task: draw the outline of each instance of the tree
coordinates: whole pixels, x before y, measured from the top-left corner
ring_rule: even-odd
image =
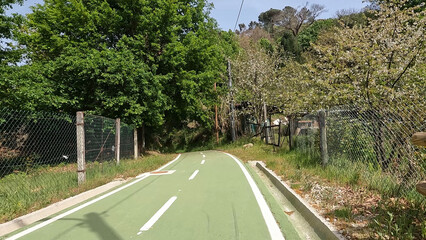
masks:
[[[392,159],[396,158],[404,151],[409,148],[403,139],[408,139],[407,132],[400,128],[416,129],[415,122],[426,117],[425,112],[417,110],[426,108],[426,84],[425,65],[426,55],[424,38],[426,21],[423,10],[418,6],[411,8],[400,8],[409,1],[392,1],[392,3],[381,4],[378,10],[370,10],[373,18],[368,19],[368,25],[359,25],[352,28],[343,28],[313,45],[315,56],[310,65],[315,80],[324,94],[320,101],[325,105],[348,104],[354,104],[362,109],[371,122],[371,136],[374,140],[374,148],[377,158],[377,163],[386,171]],[[391,140],[392,152],[387,152],[384,145],[385,135],[384,125],[378,119],[385,121],[392,120],[389,124],[396,121],[404,122],[405,126],[397,125],[391,130],[395,134]],[[409,171],[414,172],[415,163],[409,162]],[[399,110],[402,106],[403,111]]]
[[[297,36],[302,29],[304,25],[308,25],[312,24],[319,15],[325,11],[323,5],[313,4],[308,7],[308,3],[300,9],[296,9],[290,6],[286,6],[283,10],[271,9],[259,15],[259,20],[268,31],[272,33],[274,32],[274,26],[281,27],[288,30],[292,32],[295,37]]]
[[[0,2],[0,63],[1,65],[9,63],[7,59],[11,57],[10,54],[14,52],[12,51],[11,51],[10,47],[6,47],[9,45],[8,42],[4,41],[6,39],[10,39],[12,36],[12,30],[21,19],[21,17],[17,15],[12,16],[8,16],[5,14],[6,10],[12,7],[12,4],[17,4],[15,3],[22,4],[24,0],[6,0]],[[16,60],[16,55],[14,59]]]
[[[38,74],[39,65],[29,66],[17,66],[17,63],[22,62],[23,49],[17,48],[12,41],[14,38],[14,32],[23,20],[23,16],[17,15],[10,16],[5,14],[6,10],[11,8],[13,4],[22,4],[24,0],[6,0],[0,2],[0,90],[0,106],[9,108],[33,110],[38,109],[46,109],[59,106],[66,100],[59,96],[53,95],[53,85],[47,81],[42,76]]]
[[[278,9],[272,9],[272,8],[265,12],[262,12],[258,17],[259,22],[267,31],[272,32],[273,32],[273,28],[275,24],[279,21],[281,17],[282,11]]]
[[[367,24],[367,19],[366,12],[364,11],[359,12],[359,11],[352,9],[344,9],[336,12],[337,19],[341,22],[344,26],[352,28],[356,26],[357,25],[363,25]]]
[[[318,20],[313,23],[309,26],[307,27],[298,35],[297,40],[298,44],[300,47],[302,51],[304,51],[308,49],[311,45],[311,43],[315,43],[317,40],[319,35],[323,33],[330,30],[338,25],[337,21],[334,19],[327,19],[323,20]]]
[[[19,43],[28,50],[27,55],[31,60],[30,65],[40,66],[39,73],[50,82],[55,83],[54,95],[64,96],[67,100],[62,108],[71,113],[77,110],[87,110],[110,117],[121,117],[124,121],[138,126],[145,125],[157,128],[167,121],[166,126],[179,126],[190,118],[208,126],[211,115],[210,107],[215,101],[217,95],[211,94],[213,84],[224,70],[223,56],[216,45],[219,36],[216,24],[208,15],[210,6],[203,0],[167,1],[168,0],[141,1],[95,0],[91,1],[71,0],[46,0],[44,4],[36,7],[20,30]]]
[[[241,114],[249,114],[255,117],[260,122],[262,118],[264,104],[272,106],[277,102],[273,99],[277,98],[274,92],[278,90],[280,76],[278,69],[280,65],[281,58],[275,53],[263,48],[266,39],[255,41],[248,35],[240,36],[240,46],[243,48],[232,63],[233,74],[233,78],[236,94],[237,102],[244,103],[244,108]]]
[[[425,59],[424,32],[425,19],[420,12],[413,12],[417,8],[400,9],[394,5],[382,4],[379,11],[373,12],[374,18],[370,19],[367,25],[360,25],[353,28],[343,28],[327,36],[322,36],[318,43],[313,45],[315,56],[312,62],[313,69],[318,76],[317,80],[325,82],[335,90],[334,97],[330,94],[327,98],[333,98],[338,102],[337,92],[341,97],[343,102],[356,102],[362,104],[366,103],[371,106],[377,107],[384,101],[390,103],[396,96],[414,100],[413,97],[425,102],[422,99],[424,88],[414,87],[424,84],[424,74],[419,74]]]

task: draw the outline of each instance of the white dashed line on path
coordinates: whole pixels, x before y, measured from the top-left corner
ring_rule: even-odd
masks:
[[[148,231],[159,219],[168,209],[174,202],[177,198],[177,196],[173,196],[153,215],[149,221],[142,226],[137,234],[138,235],[139,235],[144,231]]]
[[[190,177],[188,180],[193,180],[197,174],[198,174],[199,170],[196,170]]]
[[[205,162],[205,160],[202,160],[201,162],[202,166]]]

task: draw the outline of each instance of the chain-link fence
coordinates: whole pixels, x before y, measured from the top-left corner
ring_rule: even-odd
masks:
[[[115,125],[115,121],[116,120],[100,116],[92,115],[85,115],[84,118],[85,142],[86,162],[102,162],[114,160],[115,156],[115,132],[116,130]]]
[[[134,128],[124,123],[121,123],[120,138],[120,158],[122,159],[134,157]]]
[[[327,136],[327,146],[329,158],[328,164],[340,169],[352,169],[358,171],[362,179],[368,181],[367,185],[391,196],[403,196],[420,199],[423,197],[415,191],[415,184],[420,181],[426,179],[426,152],[424,147],[418,147],[412,144],[410,139],[414,133],[426,131],[425,113],[414,109],[400,108],[363,109],[355,107],[338,107],[328,110],[326,114]],[[296,128],[293,135],[294,147],[297,151],[307,154],[320,162],[320,137],[318,113],[305,115],[297,120]]]
[[[45,166],[55,166],[62,163],[69,163],[76,162],[76,142],[75,117],[63,114],[53,113],[38,113],[26,111],[19,111],[7,109],[2,109],[0,112],[0,178],[9,175],[7,174],[22,172],[30,172],[37,168]]]
[[[4,222],[31,209],[36,209],[46,204],[75,194],[79,186],[77,178],[77,146],[76,117],[67,114],[10,110],[11,109],[0,109],[0,222]],[[86,115],[84,119],[86,169],[87,179],[95,178],[109,173],[116,164],[115,153],[117,149],[116,140],[116,121],[105,117],[90,115]],[[133,127],[121,122],[120,127],[120,159],[133,158],[134,148]],[[58,193],[63,193],[59,197]]]

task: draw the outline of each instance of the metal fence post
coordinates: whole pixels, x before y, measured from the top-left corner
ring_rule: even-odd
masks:
[[[329,157],[328,155],[327,142],[326,123],[326,115],[324,110],[321,110],[319,113],[319,117],[320,137],[320,146],[322,165],[325,166],[326,166],[328,162]]]
[[[80,111],[81,112],[77,112],[76,117],[76,123],[77,145],[77,167],[78,181],[78,185],[80,185],[84,183],[86,179],[85,154],[85,142],[84,121],[84,113]]]
[[[134,159],[138,159],[138,140],[137,136],[138,132],[137,133],[137,128],[134,128]]]
[[[120,118],[117,118],[115,123],[116,127],[115,142],[115,157],[117,165],[119,164],[120,160]]]

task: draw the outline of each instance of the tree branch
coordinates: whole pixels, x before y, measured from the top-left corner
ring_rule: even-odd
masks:
[[[403,71],[402,71],[398,77],[394,82],[391,87],[393,89],[395,86],[397,82],[398,82],[408,69],[412,63],[413,63],[417,56],[420,50],[420,47],[417,52],[406,66]]]

